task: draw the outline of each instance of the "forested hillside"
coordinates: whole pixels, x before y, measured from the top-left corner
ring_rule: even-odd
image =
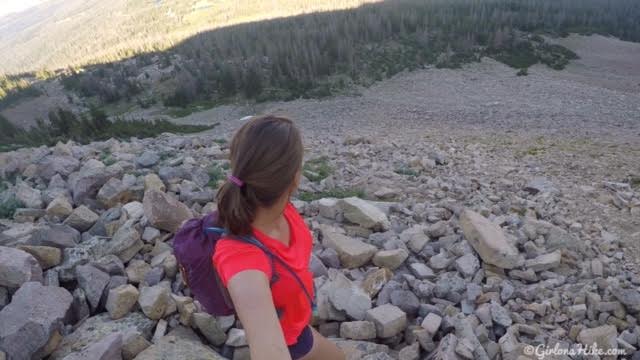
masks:
[[[95,5],[119,7],[120,17],[109,11],[104,18],[140,17],[138,21],[128,20],[131,27],[84,26],[73,35],[85,39],[83,46],[74,41],[72,45],[81,49],[79,59],[87,59],[88,54],[104,60],[117,59],[140,51],[144,53],[123,60],[86,66],[73,66],[54,73],[43,71],[0,79],[1,108],[9,106],[22,97],[38,94],[37,87],[28,84],[52,77],[59,77],[66,90],[79,96],[87,108],[126,103],[140,109],[158,105],[184,109],[170,112],[176,116],[188,113],[194,105],[209,107],[217,104],[245,99],[260,101],[329,96],[358,84],[365,86],[404,70],[411,70],[425,66],[454,67],[489,56],[520,70],[519,74],[526,75],[526,68],[536,63],[543,63],[555,69],[561,69],[577,55],[563,47],[549,44],[543,36],[563,36],[571,32],[612,35],[624,40],[640,41],[640,3],[635,0],[521,0],[517,1],[497,0],[398,0],[363,5],[356,8],[320,12],[270,20],[249,22],[202,32],[166,50],[154,51],[153,39],[164,33],[173,34],[171,26],[154,17],[155,10],[145,14],[138,13],[142,6],[131,8],[128,2]],[[284,10],[275,10],[281,2],[249,6],[253,1],[241,1],[227,8],[218,3],[177,1],[180,6],[158,1],[156,6],[166,11],[174,11],[184,24],[225,24],[253,20],[259,14],[283,15]],[[283,5],[293,13],[320,8],[344,8],[362,1],[343,1],[325,2],[292,0]],[[220,6],[215,19],[202,22],[186,20],[195,9]],[[121,40],[129,34],[130,40],[119,44],[123,52],[107,45],[109,41]],[[91,51],[97,45],[109,53]],[[53,62],[57,68],[65,62],[62,58]],[[65,54],[73,54],[76,48],[65,50]]]

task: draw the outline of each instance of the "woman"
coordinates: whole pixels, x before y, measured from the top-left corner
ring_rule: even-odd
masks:
[[[289,200],[300,182],[303,153],[301,135],[291,120],[282,117],[266,116],[253,119],[242,126],[235,135],[230,145],[230,158],[232,174],[218,193],[219,224],[236,236],[252,235],[293,270],[298,279],[280,263],[271,259],[256,246],[227,238],[218,241],[213,258],[214,265],[223,283],[228,289],[236,311],[246,333],[252,360],[302,359],[307,360],[341,360],[345,357],[338,347],[309,326],[312,314],[312,305],[308,296],[313,297],[313,277],[308,267],[312,248],[312,238],[308,228]]]

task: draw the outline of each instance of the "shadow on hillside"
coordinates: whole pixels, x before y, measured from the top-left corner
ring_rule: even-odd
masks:
[[[627,0],[607,5],[609,18],[589,17],[595,8],[602,12],[602,4],[596,0],[586,0],[578,6],[571,0],[544,0],[542,4],[525,3],[517,4],[463,0],[452,2],[428,2],[408,0],[365,4],[352,9],[313,13],[235,25],[199,33],[163,51],[141,54],[114,62],[58,71],[56,76],[64,87],[61,103],[55,105],[79,110],[88,109],[88,105],[101,107],[112,115],[158,107],[171,108],[174,116],[183,116],[193,110],[246,99],[256,102],[330,96],[349,88],[354,84],[366,86],[405,70],[417,69],[429,64],[439,67],[458,67],[465,62],[476,61],[482,56],[490,56],[521,70],[539,61],[559,70],[576,54],[558,45],[549,45],[539,36],[528,35],[540,31],[561,36],[573,30],[590,29],[640,42],[640,25],[631,23],[621,26],[608,22],[622,16],[628,18]],[[16,78],[29,78],[34,83],[17,92],[11,92],[0,103],[0,111],[18,106],[38,92],[32,89],[46,89],[51,80],[35,80],[35,74],[22,74]],[[564,22],[549,21],[555,13],[563,14]],[[539,12],[541,6],[555,11]],[[29,103],[30,108],[38,108],[38,104]],[[41,109],[45,114],[51,109]],[[15,123],[21,119],[9,119]]]

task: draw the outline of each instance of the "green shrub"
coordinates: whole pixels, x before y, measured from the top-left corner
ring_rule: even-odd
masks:
[[[18,200],[13,196],[9,196],[0,202],[0,218],[10,219],[14,216],[16,209],[24,207],[24,204]]]
[[[332,167],[330,166],[328,157],[324,156],[318,158],[307,160],[303,166],[303,175],[308,179],[313,182],[318,182],[328,177],[333,171]]]
[[[365,194],[364,190],[360,189],[345,189],[336,188],[332,189],[319,192],[312,192],[302,191],[297,194],[297,199],[308,202],[324,198],[342,198],[355,197],[364,198]]]
[[[210,178],[209,182],[207,185],[212,188],[217,188],[218,182],[223,179],[224,179],[225,175],[225,172],[222,166],[215,164],[217,165],[212,165],[208,170],[208,174]]]
[[[519,70],[516,75],[519,76],[527,76],[528,74],[528,70],[527,68],[523,68]]]
[[[176,133],[194,133],[210,129],[218,125],[217,123],[210,126],[194,125],[180,125],[164,120],[151,121],[142,119],[138,120],[125,120],[121,118],[110,121],[104,112],[99,109],[92,109],[90,113],[79,116],[70,111],[59,108],[49,113],[49,124],[37,120],[37,125],[28,130],[24,130],[14,126],[4,118],[0,116],[0,149],[6,148],[10,149],[17,146],[38,146],[42,145],[53,146],[59,141],[64,142],[71,140],[84,144],[93,141],[106,140],[112,138],[121,139],[153,137],[165,132]]]

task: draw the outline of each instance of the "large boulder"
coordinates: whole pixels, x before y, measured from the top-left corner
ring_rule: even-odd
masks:
[[[324,246],[335,250],[338,254],[342,266],[349,268],[356,268],[367,264],[376,253],[377,249],[376,247],[354,238],[349,237],[331,229],[324,228],[322,233],[324,237],[322,241]]]
[[[145,193],[143,201],[145,215],[151,225],[159,229],[175,233],[183,222],[193,217],[191,210],[185,205],[169,195],[157,190],[150,190]]]
[[[22,250],[8,247],[0,246],[0,286],[11,288],[18,288],[24,283],[32,281],[42,282],[43,279],[42,270],[37,260],[30,254]]]
[[[110,208],[115,206],[120,203],[126,203],[130,201],[134,194],[130,191],[130,187],[118,178],[111,178],[100,189],[97,194],[97,200],[105,206],[105,207]]]
[[[70,156],[54,156],[46,156],[37,163],[37,174],[41,177],[45,179],[50,179],[57,174],[61,175],[66,177],[78,168],[80,164],[78,160]]]
[[[23,204],[28,208],[39,209],[43,208],[44,204],[42,200],[41,192],[39,190],[31,188],[26,182],[20,181],[14,189],[15,198]]]
[[[481,215],[469,209],[464,209],[460,217],[460,225],[467,240],[481,257],[484,262],[505,269],[512,269],[521,266],[525,259],[520,255],[516,247],[509,241],[508,241],[501,228]]]
[[[122,285],[110,290],[107,297],[106,308],[112,319],[118,319],[123,317],[128,314],[137,302],[139,295],[138,289],[129,284],[127,285]]]
[[[58,336],[63,327],[63,322],[67,315],[73,300],[72,295],[65,289],[60,287],[44,286],[37,282],[27,282],[17,290],[12,299],[11,303],[0,311],[0,347],[7,355],[8,359],[22,359],[41,358],[48,355],[45,348],[52,336]]]
[[[150,339],[155,323],[155,322],[147,318],[142,314],[138,312],[132,312],[126,316],[116,320],[112,320],[108,313],[102,313],[86,319],[70,334],[64,336],[59,345],[51,356],[50,360],[58,360],[62,359],[69,354],[83,349],[89,345],[99,341],[108,335],[119,332],[123,334],[138,334],[146,339]]]
[[[62,248],[75,247],[80,243],[81,237],[80,232],[72,227],[64,224],[53,224],[48,227],[38,228],[32,235],[28,242],[29,245],[42,246],[48,246]]]
[[[374,205],[362,199],[355,197],[348,198],[342,199],[338,202],[344,214],[345,219],[362,227],[376,231],[387,231],[390,227],[390,223],[385,213]]]
[[[224,360],[224,358],[209,347],[203,344],[196,334],[190,329],[185,327],[179,326],[166,335],[162,337],[159,341],[142,352],[134,359],[139,360],[162,360],[185,359],[214,360]]]
[[[72,192],[73,201],[77,204],[85,204],[89,199],[94,198],[99,190],[110,178],[115,177],[122,173],[122,169],[117,164],[107,167],[102,162],[92,159],[85,163],[79,171],[69,175],[69,185]]]
[[[372,308],[372,303],[368,294],[359,286],[351,282],[345,275],[334,269],[329,269],[329,279],[330,283],[329,298],[331,302],[336,309],[341,310],[354,319],[359,320],[363,320],[367,311]]]
[[[92,310],[95,311],[99,306],[104,291],[110,280],[110,276],[104,272],[91,265],[81,265],[76,267],[76,277],[79,285],[84,291]]]
[[[85,231],[92,227],[95,222],[99,220],[99,216],[86,206],[82,205],[77,208],[65,219],[64,224],[68,225],[81,232]]]
[[[385,338],[393,337],[403,331],[407,325],[407,318],[406,313],[396,306],[389,304],[385,304],[369,310],[366,313],[366,320],[373,322],[375,325],[378,337]]]
[[[139,232],[134,227],[129,222],[116,231],[111,240],[107,243],[104,255],[111,254],[118,256],[119,259],[125,263],[132,259],[142,248],[144,245]]]
[[[90,345],[78,352],[75,352],[66,356],[63,360],[121,360],[122,356],[123,338],[121,333],[115,333],[105,337],[96,343]]]
[[[162,318],[167,310],[173,302],[170,292],[167,288],[159,285],[147,287],[141,288],[138,300],[140,307],[146,316],[154,320],[158,320]]]
[[[42,269],[45,270],[60,264],[62,260],[62,252],[59,248],[47,246],[38,246],[22,245],[18,247],[18,248],[34,256],[39,263]]]

